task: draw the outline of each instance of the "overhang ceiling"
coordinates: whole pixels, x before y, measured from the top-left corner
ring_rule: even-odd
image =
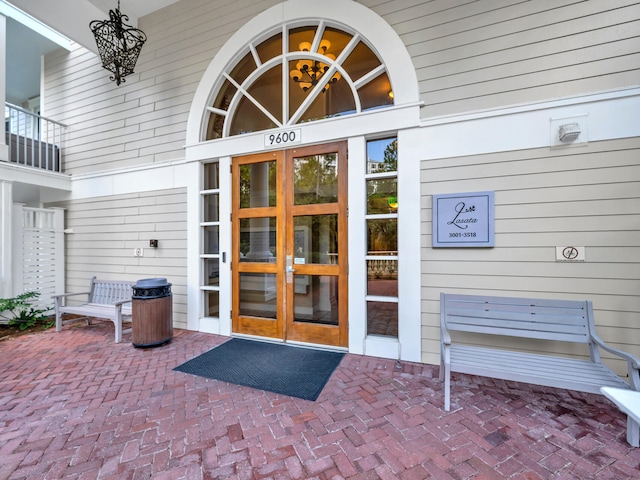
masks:
[[[174,3],[180,0],[120,0],[120,9],[122,13],[125,13],[131,17],[140,18],[153,12]],[[117,8],[118,0],[88,0],[94,5],[101,10],[106,13],[111,9]]]

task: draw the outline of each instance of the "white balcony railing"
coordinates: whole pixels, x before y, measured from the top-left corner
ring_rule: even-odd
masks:
[[[62,172],[62,146],[64,137],[65,125],[46,118],[14,105],[5,103],[5,140],[9,153],[8,162],[55,172]]]

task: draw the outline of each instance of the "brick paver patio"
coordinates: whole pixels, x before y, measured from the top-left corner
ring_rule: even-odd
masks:
[[[454,376],[451,413],[443,410],[442,384],[437,380],[438,367],[347,354],[316,402],[311,402],[176,372],[172,368],[228,339],[220,336],[177,330],[170,345],[149,350],[133,349],[126,334],[123,344],[114,344],[112,324],[96,323],[92,326],[67,327],[61,334],[50,331],[0,341],[0,479],[227,479],[471,479],[640,479],[640,449],[633,449],[625,442],[625,417],[603,397],[461,375]]]

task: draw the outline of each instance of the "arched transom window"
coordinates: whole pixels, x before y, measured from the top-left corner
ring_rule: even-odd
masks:
[[[209,113],[205,140],[209,140],[293,125],[333,117],[357,113],[368,110],[393,105],[393,92],[385,66],[376,53],[361,36],[344,28],[322,22],[288,25],[260,37],[246,47],[223,73],[208,109]]]

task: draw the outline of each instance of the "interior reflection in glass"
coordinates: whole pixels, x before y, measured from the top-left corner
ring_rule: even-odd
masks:
[[[294,159],[294,205],[306,205],[322,203],[334,203],[338,201],[338,157],[336,153],[331,153],[322,155],[315,155],[304,157],[299,157]]]
[[[377,302],[367,301],[367,335],[378,335],[394,337],[398,337],[398,304],[390,302]]]
[[[276,165],[275,161],[268,161],[249,164],[240,165],[240,208],[250,208],[276,206]]]
[[[276,319],[276,274],[250,273],[240,273],[240,315],[245,316],[251,316]]]
[[[299,322],[312,323],[328,325],[338,325],[338,277],[330,276],[295,275],[294,321]]]
[[[338,214],[329,214],[325,215],[320,215],[298,216],[294,217],[294,263],[299,264],[336,264],[338,259],[338,229],[337,225],[338,219]]]

